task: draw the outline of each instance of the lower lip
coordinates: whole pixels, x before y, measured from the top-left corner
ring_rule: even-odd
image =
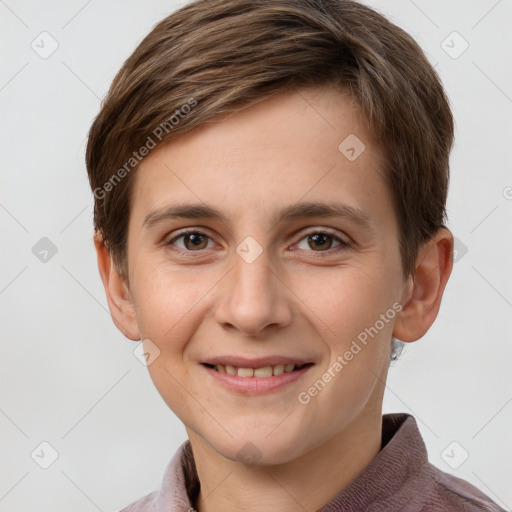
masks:
[[[309,365],[295,371],[281,374],[276,376],[266,377],[242,377],[220,372],[204,365],[201,365],[208,373],[222,385],[231,391],[237,392],[242,394],[251,395],[263,394],[279,390],[292,383],[297,381],[306,374],[313,365]]]

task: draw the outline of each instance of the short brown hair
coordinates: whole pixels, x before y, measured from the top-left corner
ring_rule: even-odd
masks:
[[[449,172],[449,156],[453,140],[453,120],[448,101],[437,73],[413,38],[378,12],[356,1],[346,0],[197,0],[182,7],[157,24],[124,63],[114,80],[90,130],[86,152],[86,162],[90,183],[95,195],[94,220],[95,230],[100,233],[122,275],[128,278],[126,250],[131,191],[135,169],[147,150],[187,132],[220,114],[236,111],[294,87],[333,84],[353,95],[369,125],[373,138],[381,144],[386,159],[385,174],[394,203],[399,227],[402,264],[405,277],[413,271],[419,248],[444,224]]]

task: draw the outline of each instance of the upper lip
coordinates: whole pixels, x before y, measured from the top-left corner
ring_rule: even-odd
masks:
[[[294,363],[293,364],[300,366],[308,363],[312,363],[312,361],[299,357],[279,356],[273,356],[257,358],[247,358],[235,356],[216,356],[203,361],[203,365],[205,363],[213,365],[229,365],[238,368],[250,368],[254,369],[269,366],[273,366],[281,364],[285,365]]]

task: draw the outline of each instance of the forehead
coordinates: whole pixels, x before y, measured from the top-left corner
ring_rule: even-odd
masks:
[[[317,202],[342,202],[353,208],[365,209],[371,206],[377,215],[381,215],[390,202],[385,183],[382,151],[374,142],[356,103],[348,94],[331,87],[292,89],[235,113],[219,116],[178,138],[157,148],[142,161],[136,173],[132,199],[132,213],[145,217],[152,210],[163,207],[172,199],[197,203],[203,202],[238,218],[255,209],[274,218],[276,210],[300,201]]]

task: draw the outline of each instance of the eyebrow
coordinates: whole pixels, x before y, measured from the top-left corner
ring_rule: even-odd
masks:
[[[299,219],[315,217],[328,217],[342,218],[352,222],[361,228],[369,229],[373,226],[369,215],[361,209],[337,202],[324,203],[308,202],[303,202],[284,207],[275,213],[271,219],[271,222],[273,226],[281,222]],[[160,223],[178,218],[185,219],[205,219],[216,220],[224,223],[228,223],[227,217],[222,213],[214,208],[202,203],[177,203],[161,208],[155,210],[147,214],[143,222],[142,227],[148,229]]]

